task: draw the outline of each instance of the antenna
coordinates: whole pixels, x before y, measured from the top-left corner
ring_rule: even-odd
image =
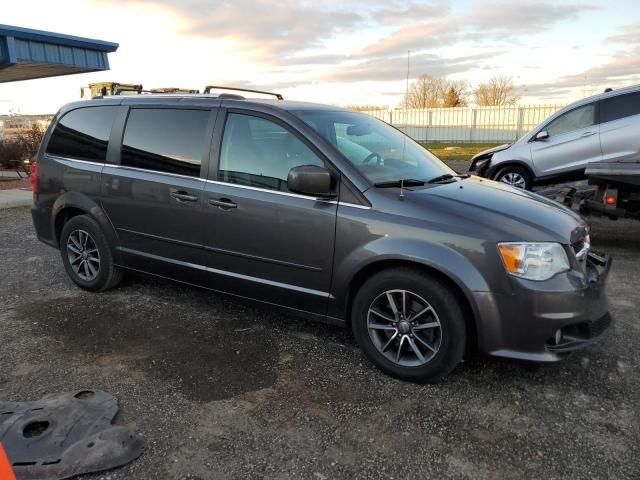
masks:
[[[408,110],[408,98],[409,84],[410,62],[410,49],[407,52],[407,68],[406,81],[405,100],[404,111],[405,125],[405,129],[407,128]],[[403,148],[402,157],[403,163],[405,159],[406,145],[406,138],[407,132],[402,132],[404,133],[403,140]],[[400,192],[399,199],[402,200],[404,199],[403,185],[404,181],[404,175],[402,175],[400,185]]]

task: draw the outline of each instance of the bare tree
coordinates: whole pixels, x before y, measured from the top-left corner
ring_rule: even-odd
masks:
[[[24,157],[31,160],[37,153],[44,136],[46,128],[35,123],[30,129],[21,133],[17,137],[17,141],[22,147]]]
[[[516,94],[513,77],[501,75],[496,75],[491,78],[489,82],[483,83],[478,86],[474,92],[475,101],[478,106],[489,106],[516,105],[520,97]]]
[[[427,74],[423,74],[409,86],[408,91],[401,105],[405,108],[433,108],[463,106],[466,105],[465,97],[468,84],[464,81],[449,80],[445,78],[435,77]]]
[[[356,111],[369,111],[384,110],[388,110],[390,106],[386,105],[382,105],[366,104],[358,105],[354,104],[352,105],[348,105],[346,108]]]
[[[443,82],[441,78],[435,77],[425,74],[423,74],[410,85],[403,101],[403,108],[433,108],[440,107],[444,93]]]

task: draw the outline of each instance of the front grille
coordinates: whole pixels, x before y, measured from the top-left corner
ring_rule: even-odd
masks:
[[[612,323],[612,319],[609,313],[599,319],[588,323],[589,327],[590,338],[594,338],[598,337],[603,334],[603,332],[607,330]]]
[[[589,251],[590,247],[590,240],[589,236],[585,230],[583,235],[580,239],[575,242],[571,244],[571,246],[579,262],[585,259]]]

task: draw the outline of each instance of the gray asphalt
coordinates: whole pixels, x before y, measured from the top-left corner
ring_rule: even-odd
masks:
[[[441,385],[416,385],[389,378],[369,365],[346,330],[304,321],[274,308],[143,277],[129,277],[119,288],[99,295],[80,291],[66,278],[57,252],[36,240],[27,208],[0,211],[0,400],[35,400],[43,394],[81,389],[102,389],[119,397],[121,409],[115,421],[141,434],[148,448],[140,459],[122,468],[82,478],[126,479],[221,478],[337,479],[416,478],[573,478],[640,479],[640,294],[640,222],[593,220],[593,244],[616,257],[608,289],[617,327],[603,342],[558,364],[544,366],[481,358],[466,361]]]

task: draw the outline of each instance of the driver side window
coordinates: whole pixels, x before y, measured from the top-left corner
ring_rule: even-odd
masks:
[[[218,180],[230,183],[288,192],[287,181],[288,173],[294,166],[313,165],[324,167],[324,162],[292,132],[272,121],[263,118],[242,114],[231,113],[227,117],[222,142]]]
[[[558,135],[579,129],[586,128],[595,124],[595,104],[589,104],[575,109],[562,115],[549,124],[546,128],[550,136]]]

